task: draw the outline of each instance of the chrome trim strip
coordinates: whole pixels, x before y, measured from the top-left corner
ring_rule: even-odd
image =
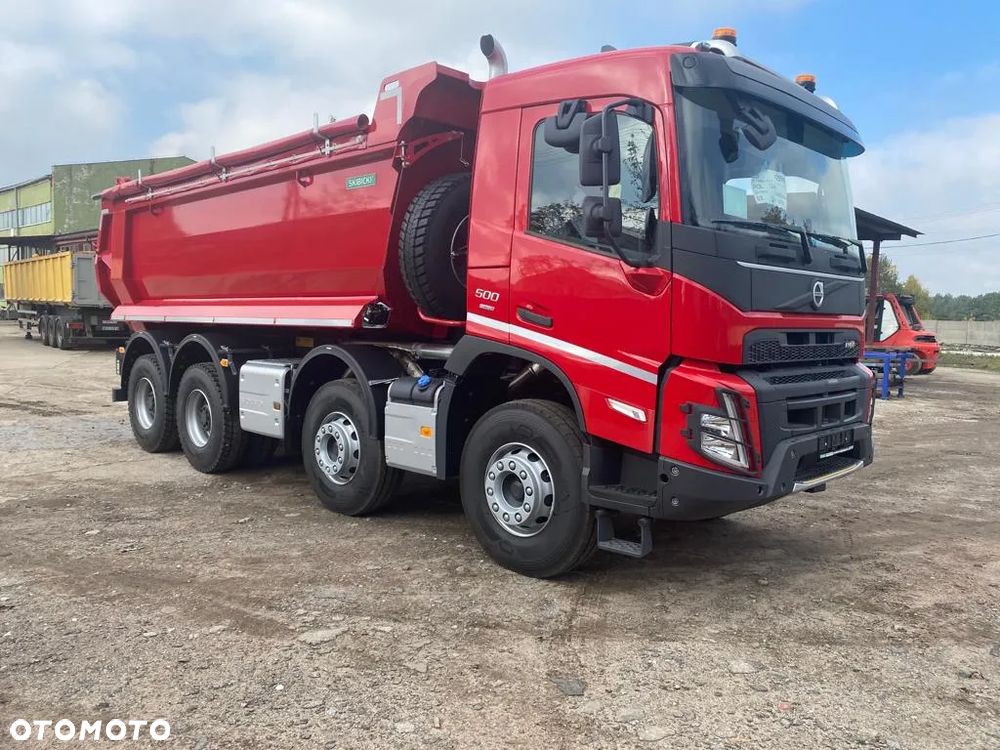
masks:
[[[807,490],[830,481],[838,479],[848,475],[856,471],[864,466],[864,460],[858,460],[852,464],[841,469],[833,471],[828,474],[801,482],[796,482],[793,484],[792,493],[796,493],[802,491]]]
[[[499,331],[524,338],[560,351],[566,354],[625,374],[654,385],[657,383],[657,374],[602,354],[550,336],[519,326],[510,324],[473,313],[467,313],[467,320]]]
[[[862,283],[866,280],[863,275],[858,277],[822,272],[813,272],[801,269],[783,268],[764,264],[760,264],[746,261],[737,261],[738,265],[746,268],[783,273],[802,275],[817,278],[827,278]]]

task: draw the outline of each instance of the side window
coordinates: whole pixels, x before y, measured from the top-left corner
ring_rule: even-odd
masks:
[[[888,301],[884,301],[881,307],[880,329],[879,340],[884,341],[899,330],[899,324],[892,306]]]
[[[579,156],[545,143],[543,122],[535,127],[533,150],[528,230],[566,243],[592,249],[610,249],[606,242],[584,234],[582,207],[584,197],[601,195],[600,187],[584,187],[579,184]],[[621,166],[621,183],[610,187],[610,196],[620,198],[622,202],[622,235],[616,239],[624,251],[645,252],[647,248],[648,209],[653,209],[655,215],[660,200],[657,193],[648,201],[641,201],[643,165],[648,142],[653,135],[652,126],[623,112],[616,112],[619,130]],[[655,148],[651,158],[656,159]]]

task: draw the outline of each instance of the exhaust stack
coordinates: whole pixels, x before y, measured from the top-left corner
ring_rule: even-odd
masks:
[[[500,43],[495,39],[493,35],[488,34],[482,36],[480,40],[480,48],[487,60],[489,65],[489,79],[508,73],[508,63],[506,55]]]

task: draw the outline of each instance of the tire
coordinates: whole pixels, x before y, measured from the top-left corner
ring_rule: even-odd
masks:
[[[65,320],[60,317],[54,319],[53,329],[54,327],[53,341],[53,345],[60,350],[64,350],[68,349],[67,332],[67,325]]]
[[[342,379],[323,385],[311,399],[304,418],[302,437],[302,452],[305,471],[318,498],[328,509],[351,516],[370,514],[385,506],[399,487],[404,472],[385,465],[383,441],[368,432],[368,408],[360,385],[356,380]],[[340,446],[346,446],[349,450],[341,450]]]
[[[424,187],[411,202],[403,219],[400,235],[400,267],[405,284],[415,303],[426,313],[432,316],[451,319],[464,319],[466,310],[465,276],[467,256],[461,257],[457,264],[452,257],[452,241],[462,244],[462,227],[464,227],[466,248],[467,238],[471,179],[469,173],[457,173],[438,178]]]
[[[143,450],[153,453],[175,450],[179,445],[174,412],[174,404],[169,395],[165,375],[162,371],[157,357],[152,354],[146,354],[137,358],[131,369],[127,385],[129,419],[135,440]],[[141,408],[144,401],[146,408]]]
[[[182,450],[193,468],[205,474],[223,473],[235,467],[241,461],[246,435],[239,426],[237,410],[230,410],[228,414],[224,408],[224,389],[217,370],[211,363],[199,363],[190,366],[184,373],[179,384],[176,403],[177,429]]]
[[[461,461],[461,493],[463,508],[477,538],[488,554],[502,566],[527,576],[547,578],[563,574],[582,564],[596,548],[596,528],[594,515],[581,499],[581,476],[583,457],[583,438],[573,412],[565,406],[542,400],[518,400],[496,407],[484,415],[473,428],[467,440]],[[513,515],[522,499],[525,516],[519,524]],[[531,503],[528,498],[551,494],[551,502]],[[519,480],[522,472],[532,474],[522,484]],[[505,464],[503,471],[498,471],[498,462]]]
[[[936,365],[933,366],[925,367],[916,374],[923,375],[927,375],[935,371]]]
[[[49,335],[49,324],[50,322],[48,316],[40,316],[38,324],[40,339],[44,346],[51,346]]]

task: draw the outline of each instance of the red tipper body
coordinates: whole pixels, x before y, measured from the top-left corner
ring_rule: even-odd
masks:
[[[473,157],[481,87],[463,73],[431,63],[384,80],[372,122],[363,115],[331,123],[286,138],[139,180],[124,182],[104,192],[99,246],[102,290],[117,306],[115,317],[125,321],[157,322],[182,320],[188,323],[352,328],[360,325],[361,309],[380,298],[394,309],[392,320],[402,331],[432,335],[434,327],[420,321],[401,281],[392,238],[398,236],[401,211],[426,182]]]
[[[864,259],[849,243],[856,235],[844,160],[863,149],[850,121],[819,97],[744,58],[681,45],[591,55],[474,83],[463,73],[431,63],[383,79],[371,119],[359,116],[164,174],[120,184],[104,193],[99,246],[101,290],[117,305],[115,316],[175,347],[185,336],[203,331],[240,337],[241,346],[283,341],[305,368],[317,353],[302,344],[395,346],[417,358],[446,345],[440,372],[456,384],[479,383],[469,401],[515,398],[494,393],[496,384],[518,389],[538,372],[529,368],[512,381],[502,379],[535,362],[576,412],[588,447],[584,483],[590,505],[653,517],[700,518],[760,504],[799,489],[823,490],[826,480],[870,462],[870,374],[856,363],[863,345]],[[432,180],[456,172],[471,172],[465,315],[447,321],[419,309],[406,289],[399,261],[400,227],[415,195]],[[622,132],[621,183],[604,187],[579,184],[576,150],[549,145],[545,122],[576,106],[593,118],[606,107]],[[586,196],[621,202],[625,218],[617,252],[585,225]],[[305,409],[292,392],[288,409]],[[641,182],[653,195],[637,199]]]

